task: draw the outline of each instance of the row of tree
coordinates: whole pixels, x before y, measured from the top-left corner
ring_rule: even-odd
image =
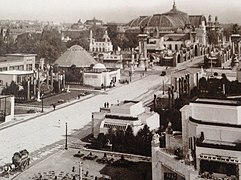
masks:
[[[114,131],[110,128],[108,133],[106,134],[101,133],[99,134],[97,139],[93,141],[90,147],[92,148],[99,149],[103,149],[109,142],[112,146],[112,150],[116,152],[135,154],[147,156],[151,156],[151,148],[152,134],[147,125],[145,125],[142,129],[138,131],[137,135],[134,135],[132,129],[129,125],[125,131],[121,130],[117,129],[119,130]]]
[[[17,84],[16,82],[12,81],[9,86],[7,83],[6,87],[4,87],[1,93],[3,95],[14,95],[16,97],[21,97],[25,99],[27,99],[28,87],[28,82],[26,81],[22,81],[21,84]],[[54,80],[53,85],[53,89],[52,89],[44,82],[42,83],[40,88],[41,94],[45,94],[46,95],[52,92],[57,93],[59,93],[62,87],[59,87],[58,81]],[[36,94],[33,94],[34,89],[34,85],[32,84],[30,84],[29,90],[31,91],[29,92],[31,97],[35,97],[36,99]],[[35,86],[37,86],[36,84]]]
[[[33,33],[26,33],[19,35],[15,41],[14,40],[10,38],[11,36],[9,35],[9,38],[5,39],[1,37],[0,40],[0,55],[4,55],[10,53],[32,53],[37,54],[39,58],[44,58],[50,62],[48,63],[53,63],[66,49],[66,45],[61,40],[61,34],[55,29],[44,29],[42,33],[41,34]]]

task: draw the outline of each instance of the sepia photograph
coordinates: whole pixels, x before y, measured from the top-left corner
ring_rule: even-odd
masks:
[[[207,179],[218,180],[241,180],[241,20],[240,16],[241,8],[241,0],[78,0],[0,0],[0,180],[203,180]]]

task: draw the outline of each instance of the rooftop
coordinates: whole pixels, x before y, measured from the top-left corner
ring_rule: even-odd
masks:
[[[26,57],[37,56],[37,54],[33,54],[19,53],[15,53],[13,54],[6,54],[6,56],[17,56],[17,57],[21,56]]]
[[[15,70],[11,70],[9,71],[4,71],[0,72],[0,75],[28,75],[33,74],[33,71],[27,71]]]
[[[214,99],[204,98],[197,98],[193,101],[190,102],[195,103],[199,103],[210,104],[221,105],[225,105],[240,106],[241,105],[241,101],[233,99],[216,99],[212,98]]]
[[[91,55],[84,49],[80,46],[78,45],[74,45],[71,47],[55,61],[55,64],[58,64],[58,66],[63,67],[70,67],[73,65],[75,65],[77,67],[88,67],[92,64],[96,64],[97,63]]]

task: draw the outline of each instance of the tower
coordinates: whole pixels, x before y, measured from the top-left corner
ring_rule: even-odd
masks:
[[[146,67],[147,55],[147,34],[146,34],[142,33],[144,34],[140,34],[138,35],[139,47],[139,60],[138,65],[140,68],[144,68]]]
[[[89,44],[89,50],[90,52],[94,51],[93,48],[94,42],[92,30],[90,30]]]

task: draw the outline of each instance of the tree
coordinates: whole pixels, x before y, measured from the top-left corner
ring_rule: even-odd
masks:
[[[209,30],[207,34],[208,42],[208,43],[214,45],[218,44],[218,37],[219,39],[218,34],[215,30],[210,30],[210,32]]]
[[[152,135],[150,131],[148,126],[146,125],[144,125],[143,129],[139,130],[136,136],[137,146],[138,147],[140,148],[138,150],[138,154],[147,156],[151,156],[151,147]]]
[[[19,35],[16,40],[16,43],[15,43],[17,51],[20,52],[25,53],[29,53],[38,54],[38,46],[37,46],[40,39],[40,35],[36,33],[25,33],[20,35]]]
[[[119,45],[118,42],[117,38],[118,34],[117,29],[117,25],[115,26],[108,26],[107,29],[108,34],[113,45],[113,50],[117,50]]]
[[[66,48],[69,48],[74,45],[79,45],[84,48],[84,49],[88,51],[89,49],[89,41],[87,36],[85,37],[79,37],[75,39],[73,39],[67,42],[66,46],[68,47]]]
[[[134,153],[135,151],[135,147],[136,149],[135,144],[135,138],[133,132],[133,130],[131,126],[128,126],[125,132],[125,144],[126,148],[125,148],[128,153]]]
[[[59,85],[58,81],[54,80],[53,83],[53,90],[55,93],[59,93],[60,91]]]
[[[202,94],[202,92],[206,92],[208,87],[208,85],[207,81],[205,77],[202,77],[199,81],[199,90]]]
[[[112,147],[114,151],[122,152],[126,149],[124,149],[125,145],[125,140],[124,131],[122,130],[117,129],[116,132],[116,133],[113,138],[113,140]]]
[[[2,91],[2,94],[5,95],[12,95],[17,96],[19,89],[19,87],[13,80],[10,85],[5,87]]]
[[[61,35],[56,29],[52,29],[48,30],[49,29],[44,29],[41,35],[40,41],[38,43],[38,54],[41,58],[45,58],[51,65],[66,49],[66,47],[65,45],[62,41],[61,39]]]
[[[234,24],[232,27],[232,34],[240,34],[240,26],[238,24]]]
[[[0,54],[1,56],[6,54],[6,43],[5,45],[4,40],[2,36],[0,36]]]

